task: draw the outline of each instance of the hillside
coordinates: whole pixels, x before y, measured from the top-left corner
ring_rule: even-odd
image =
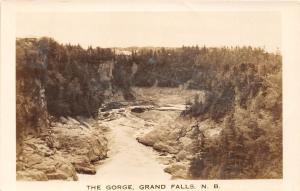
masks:
[[[84,49],[78,45],[63,45],[50,38],[26,38],[17,40],[17,84],[17,177],[21,180],[42,180],[59,179],[78,180],[77,173],[96,174],[97,161],[111,157],[111,161],[119,161],[109,154],[109,147],[115,142],[121,145],[125,141],[115,140],[109,135],[115,132],[117,137],[122,137],[154,160],[155,153],[145,150],[140,143],[153,148],[162,155],[161,159],[167,166],[164,170],[175,177],[187,179],[277,178],[282,178],[282,59],[280,53],[269,53],[260,48],[246,47],[224,47],[220,48],[194,47],[167,48],[161,47],[100,48],[100,47]],[[160,166],[155,164],[160,162],[146,160],[159,171]],[[110,150],[125,147],[118,145]],[[113,169],[114,162],[108,166]],[[136,154],[135,150],[131,148],[131,152]],[[129,156],[123,152],[123,156]]]
[[[92,163],[107,157],[107,141],[104,135],[105,130],[92,120],[98,116],[98,110],[105,100],[114,95],[119,95],[120,99],[133,99],[128,83],[127,74],[123,70],[126,65],[113,64],[125,58],[115,56],[111,49],[104,49],[98,48],[85,50],[79,46],[62,45],[49,38],[33,39],[35,38],[17,39],[17,66],[16,70],[17,76],[17,81],[16,85],[17,93],[17,173],[18,179],[37,180],[60,179],[72,179],[77,180],[76,172],[93,174],[97,173]],[[76,151],[74,157],[74,148]]]
[[[179,162],[187,161],[189,165],[177,166],[168,170],[176,176],[187,178],[213,179],[252,178],[282,178],[282,98],[281,55],[268,53],[263,50],[249,47],[235,48],[211,48],[185,47],[172,50],[162,50],[155,52],[141,53],[155,60],[154,64],[146,64],[142,61],[136,76],[137,85],[144,86],[150,86],[155,83],[162,87],[177,87],[201,90],[205,93],[201,96],[197,95],[186,100],[186,108],[181,114],[181,118],[188,120],[193,119],[197,121],[192,125],[183,125],[179,123],[175,129],[170,125],[162,129],[156,129],[138,140],[147,145],[152,145],[160,139],[170,149],[180,144],[181,139],[191,143],[190,147],[184,154],[179,151],[174,153]],[[212,137],[208,132],[215,129],[217,133]],[[187,169],[187,172],[177,174],[181,169]],[[177,131],[177,135],[170,133]],[[189,137],[184,137],[189,133]]]

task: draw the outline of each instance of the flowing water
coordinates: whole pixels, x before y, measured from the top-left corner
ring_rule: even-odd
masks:
[[[164,172],[165,166],[158,161],[159,153],[158,153],[150,147],[140,144],[136,139],[137,136],[148,132],[155,127],[160,126],[163,128],[163,126],[173,122],[178,117],[180,113],[185,107],[185,100],[200,92],[198,92],[185,90],[185,92],[170,88],[153,89],[147,88],[149,89],[134,89],[138,96],[144,99],[154,101],[157,106],[142,106],[148,108],[148,110],[142,113],[135,113],[131,112],[132,106],[118,109],[111,110],[108,118],[99,120],[99,125],[108,129],[107,137],[109,141],[109,147],[108,158],[100,162],[100,163],[97,167],[97,175],[79,175],[79,181],[94,181],[98,180],[105,181],[120,179],[125,180],[136,180],[144,177],[147,179],[163,181],[172,179],[170,174]]]

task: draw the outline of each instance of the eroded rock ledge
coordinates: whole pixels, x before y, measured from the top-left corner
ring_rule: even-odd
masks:
[[[47,132],[38,137],[30,136],[26,137],[23,144],[23,152],[17,160],[17,180],[37,180],[42,181],[55,179],[68,180],[78,180],[77,173],[90,174],[96,174],[96,170],[94,164],[97,161],[106,158],[108,149],[107,145],[107,141],[104,136],[105,130],[100,126],[98,125],[97,120],[80,118],[75,119],[70,117],[65,118],[61,117],[58,121],[52,122]]]
[[[148,133],[144,135],[137,138],[137,141],[147,146],[151,147],[160,153],[159,159],[162,164],[167,165],[164,171],[172,175],[172,178],[194,179],[190,172],[191,164],[192,161],[201,154],[198,151],[199,144],[206,138],[214,139],[218,137],[221,129],[214,126],[216,126],[212,121],[208,120],[201,123],[197,123],[196,121],[186,121],[178,118],[175,123],[170,124],[162,127],[158,126]]]

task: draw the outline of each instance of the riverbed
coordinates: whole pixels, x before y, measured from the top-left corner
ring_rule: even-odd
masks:
[[[79,181],[92,181],[94,182],[98,180],[105,181],[121,179],[127,181],[131,181],[143,178],[162,181],[171,179],[171,175],[165,172],[164,171],[165,165],[159,153],[152,148],[139,143],[136,138],[146,133],[159,126],[162,128],[169,124],[174,122],[180,115],[181,112],[185,109],[187,100],[198,94],[202,95],[203,92],[191,90],[183,90],[176,88],[134,88],[136,99],[154,102],[154,105],[132,105],[104,112],[106,117],[100,117],[98,124],[108,130],[106,136],[109,141],[109,147],[108,158],[100,162],[97,166],[97,171],[96,175],[79,175]],[[142,112],[133,112],[132,108],[139,108],[137,107],[143,108]]]

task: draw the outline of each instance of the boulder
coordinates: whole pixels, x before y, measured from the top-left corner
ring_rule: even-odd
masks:
[[[138,113],[142,113],[146,111],[146,109],[141,107],[134,107],[136,108],[132,108],[131,111],[131,112]]]
[[[160,135],[159,131],[154,130],[141,137],[139,137],[138,136],[137,141],[147,146],[153,146],[156,142],[160,141]]]

